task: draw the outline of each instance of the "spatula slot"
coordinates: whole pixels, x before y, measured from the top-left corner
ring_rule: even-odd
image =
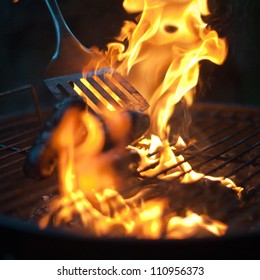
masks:
[[[74,82],[73,81],[70,85],[73,89],[77,95],[81,96],[85,101],[87,103],[90,110],[90,111],[94,112],[98,114],[102,114],[102,111],[99,106],[101,104],[95,104],[92,99],[89,98],[78,85],[80,82],[77,83],[77,84]]]
[[[64,86],[60,84],[56,84],[56,86],[65,97],[67,97],[71,96],[72,92],[70,93],[67,89],[66,90]]]
[[[80,80],[83,85],[96,96],[99,101],[110,111],[117,111],[115,110],[119,108],[119,106],[111,96],[110,96],[100,87],[96,88],[97,84],[94,84],[89,81],[89,79],[81,78]]]

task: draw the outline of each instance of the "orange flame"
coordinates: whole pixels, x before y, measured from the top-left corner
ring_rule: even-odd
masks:
[[[126,50],[121,43],[113,43],[109,44],[108,57],[113,57],[112,62],[116,53],[121,64],[118,69],[123,75],[127,75],[129,80],[146,98],[150,100],[150,114],[152,121],[152,133],[157,135],[162,139],[167,138],[168,130],[168,122],[174,110],[174,105],[184,98],[190,106],[192,104],[194,89],[197,83],[199,75],[199,61],[206,59],[218,64],[222,64],[226,58],[227,52],[227,47],[225,39],[220,39],[216,31],[208,29],[201,16],[209,13],[206,0],[192,0],[180,1],[174,0],[154,1],[148,0],[138,1],[124,0],[124,6],[128,12],[138,12],[143,11],[137,26],[133,28],[133,22],[126,22],[118,39],[121,40],[127,38],[129,39],[129,46]]]
[[[188,183],[200,180],[205,174],[195,172],[182,155],[175,156],[176,149],[169,145],[169,120],[174,111],[174,107],[183,97],[188,105],[192,104],[195,91],[199,76],[199,62],[206,59],[216,64],[223,64],[226,58],[228,49],[225,39],[219,38],[217,32],[208,28],[206,23],[202,19],[202,15],[209,15],[207,0],[164,0],[160,1],[144,0],[140,1],[130,0],[125,0],[123,4],[127,12],[142,12],[137,25],[132,22],[126,22],[117,39],[122,41],[128,39],[129,43],[127,50],[122,43],[112,43],[108,45],[107,55],[111,62],[115,62],[115,55],[120,63],[117,70],[128,77],[129,81],[150,101],[149,114],[151,118],[151,134],[150,139],[143,139],[137,146],[131,148],[138,151],[142,159],[139,169],[144,177],[154,177],[168,167],[182,163],[166,175],[159,175],[161,179],[168,180],[178,176],[183,173],[181,183]],[[242,190],[233,183],[229,184],[229,179],[208,177],[206,178],[221,182],[226,186],[231,187],[240,194]],[[175,146],[186,146],[180,136]],[[149,154],[158,151],[157,156],[151,158]],[[154,169],[148,167],[156,162],[159,163]]]
[[[191,106],[199,74],[199,61],[206,59],[218,64],[223,64],[227,54],[227,47],[225,39],[220,39],[216,31],[209,29],[201,16],[209,14],[207,0],[125,0],[123,4],[128,12],[142,12],[138,20],[138,24],[126,21],[117,39],[122,41],[129,40],[127,49],[122,43],[109,43],[106,55],[112,65],[136,87],[150,102],[149,114],[151,118],[151,125],[150,134],[143,137],[137,144],[127,147],[138,152],[141,158],[138,170],[142,177],[157,177],[162,180],[170,180],[179,176],[181,183],[188,183],[197,181],[203,178],[218,181],[240,194],[243,188],[238,187],[229,179],[220,177],[216,178],[195,172],[182,155],[175,155],[177,151],[187,146],[180,136],[173,148],[169,143],[169,119],[173,113],[175,104],[184,99]],[[97,107],[112,131],[112,136],[117,143],[116,147],[106,153],[102,151],[105,139],[104,129],[96,117],[87,112],[83,112],[79,115],[73,111],[66,115],[56,131],[55,137],[56,145],[59,149],[59,165],[61,196],[52,203],[52,213],[56,213],[54,221],[55,226],[72,220],[74,214],[79,215],[82,223],[89,233],[99,236],[134,236],[138,238],[186,238],[196,235],[203,230],[218,236],[224,235],[228,227],[219,221],[214,220],[209,217],[188,211],[185,217],[179,216],[175,213],[169,213],[168,200],[158,198],[144,201],[146,191],[142,190],[133,197],[126,199],[118,192],[115,180],[117,174],[112,165],[113,156],[125,153],[125,138],[131,127],[123,112],[119,112],[101,99],[107,109],[106,113]],[[41,220],[40,226],[44,227],[49,223],[50,215]],[[75,91],[85,99],[85,96],[78,87],[74,85]],[[85,133],[84,137],[77,139],[80,127]],[[85,84],[91,90],[91,84]],[[161,172],[170,168],[168,172]]]
[[[180,239],[188,238],[194,236],[199,230],[197,229],[204,229],[214,234],[215,235],[220,236],[224,235],[227,229],[227,226],[221,222],[211,219],[205,215],[200,216],[196,214],[189,211],[188,210],[186,217],[184,218],[176,217],[172,217],[169,221],[167,231],[167,237],[169,238]]]

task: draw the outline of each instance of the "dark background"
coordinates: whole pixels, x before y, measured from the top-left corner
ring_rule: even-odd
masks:
[[[206,62],[202,63],[200,84],[198,85],[197,100],[230,104],[237,104],[255,106],[260,106],[259,82],[260,58],[259,52],[260,46],[260,33],[259,28],[260,0],[209,0],[212,16],[207,19],[208,23],[219,32],[220,36],[226,36],[229,44],[229,52],[227,60],[223,66],[219,67]],[[41,102],[47,106],[55,101],[44,85],[43,80],[45,70],[55,50],[55,32],[50,15],[43,0],[22,0],[15,5],[9,0],[1,0],[0,9],[0,36],[1,40],[0,47],[0,93],[27,84],[34,84],[40,93]],[[58,2],[67,21],[74,34],[84,45],[89,47],[95,45],[102,49],[119,32],[124,20],[134,16],[127,15],[122,6],[122,0],[59,0]]]

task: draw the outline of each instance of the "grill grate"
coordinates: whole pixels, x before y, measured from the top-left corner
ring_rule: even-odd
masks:
[[[178,153],[183,155],[186,160],[164,170],[162,173],[176,167],[184,162],[189,162],[194,170],[213,176],[222,176],[233,179],[239,186],[243,186],[246,190],[243,205],[238,213],[229,216],[228,223],[236,230],[238,225],[251,223],[249,228],[256,230],[260,228],[260,224],[257,220],[260,215],[260,158],[260,113],[259,109],[245,108],[207,104],[195,104],[192,108],[192,123],[189,134],[194,142]],[[33,98],[36,102],[36,113],[22,115],[0,120],[0,215],[14,216],[26,220],[32,210],[41,200],[44,195],[50,195],[57,191],[57,179],[55,173],[51,178],[41,181],[34,181],[25,177],[22,170],[23,163],[29,148],[42,127],[41,115],[37,98]],[[24,87],[13,92],[21,91],[35,94],[31,87]],[[140,184],[150,184],[153,180],[144,180]],[[228,211],[230,205],[221,211]],[[167,186],[177,180],[172,180]]]
[[[210,119],[218,119],[218,123],[210,127],[205,131],[196,135],[198,152],[196,152],[187,159],[191,164],[195,170],[201,171],[206,174],[214,176],[222,176],[234,179],[237,184],[246,188],[254,186],[260,186],[260,178],[256,175],[259,174],[260,140],[260,133],[259,110],[241,110],[233,108],[226,108],[214,106],[204,107],[202,108],[197,108],[203,112],[200,118],[206,123],[210,122]],[[190,126],[192,130],[196,129],[196,124],[195,127]],[[220,111],[216,111],[218,107]],[[202,134],[207,134],[206,137]],[[212,112],[219,112],[217,113],[210,113]],[[196,113],[194,117],[196,118]]]
[[[0,213],[14,216],[23,219],[27,218],[33,204],[44,194],[55,190],[54,182],[56,182],[55,178],[40,182],[34,182],[23,175],[23,165],[26,155],[34,140],[43,126],[42,124],[43,116],[41,112],[35,89],[30,86],[25,86],[12,91],[10,91],[0,94],[0,98],[12,95],[12,99],[18,94],[32,94],[34,103],[35,112],[29,114],[15,115],[0,119],[0,183]]]

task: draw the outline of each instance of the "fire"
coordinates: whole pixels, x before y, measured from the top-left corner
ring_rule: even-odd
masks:
[[[198,228],[204,229],[218,236],[222,236],[226,232],[227,228],[227,226],[219,221],[215,221],[204,215],[200,216],[196,214],[191,212],[187,212],[187,214],[185,218],[176,217],[172,217],[169,222],[168,224],[167,235],[168,238],[181,239],[187,238],[196,235]]]
[[[165,198],[145,200],[146,190],[141,190],[128,199],[119,191],[120,187],[116,179],[120,175],[113,166],[113,161],[117,155],[121,156],[130,151],[135,151],[141,156],[137,170],[142,178],[157,178],[168,181],[178,177],[183,184],[199,181],[203,178],[221,182],[225,186],[240,194],[242,189],[234,184],[230,179],[209,177],[194,171],[191,166],[179,152],[187,146],[181,136],[171,145],[169,120],[177,103],[182,100],[191,106],[199,76],[199,62],[206,59],[217,64],[223,64],[227,54],[227,45],[225,39],[219,38],[217,32],[208,28],[201,16],[209,14],[206,0],[125,0],[123,4],[126,10],[131,13],[141,12],[137,24],[126,21],[116,42],[110,43],[105,54],[113,67],[130,81],[150,102],[149,114],[151,121],[150,129],[138,142],[125,148],[127,135],[132,128],[125,113],[118,110],[105,103],[106,111],[97,108],[110,129],[112,138],[116,144],[112,149],[104,152],[105,131],[98,117],[86,111],[78,115],[73,111],[64,117],[56,132],[55,141],[59,151],[59,176],[61,196],[53,201],[51,214],[41,220],[40,226],[45,227],[53,217],[54,226],[71,221],[76,214],[88,232],[97,236],[133,236],[139,238],[187,238],[199,234],[202,230],[218,236],[224,235],[227,229],[226,225],[205,215],[199,215],[186,208],[186,217],[173,212],[169,212],[169,201]],[[84,98],[84,94],[74,85],[75,91]],[[128,41],[127,47],[121,41]],[[90,83],[85,86],[91,87]]]
[[[182,155],[176,156],[175,152],[178,147],[185,147],[186,145],[180,136],[174,148],[169,144],[170,130],[169,120],[173,113],[175,105],[183,99],[190,106],[192,102],[199,76],[199,62],[206,59],[216,64],[223,64],[226,58],[228,50],[226,40],[219,37],[216,31],[209,29],[201,17],[208,15],[209,11],[206,0],[186,0],[182,1],[172,0],[157,1],[147,0],[140,1],[126,0],[122,3],[128,12],[143,12],[136,26],[131,22],[126,22],[117,39],[122,41],[128,39],[128,49],[122,43],[109,43],[107,54],[113,64],[116,55],[119,63],[117,70],[123,75],[127,76],[129,80],[150,102],[149,114],[151,118],[150,138],[146,136],[134,147],[129,147],[138,151],[142,159],[139,169],[142,176],[151,177],[158,175],[161,179],[168,180],[183,174],[180,182],[185,183],[197,181],[206,176],[194,171]],[[231,180],[223,178],[214,178],[207,176],[207,179],[218,181],[240,193],[243,189],[236,186]],[[174,165],[179,165],[166,174],[161,175],[160,172]],[[157,160],[158,164],[155,168],[149,168]],[[156,151],[158,156],[148,156]],[[144,142],[149,143],[144,147]]]
[[[226,58],[227,52],[227,45],[225,39],[220,39],[216,31],[207,28],[207,24],[202,21],[201,16],[209,13],[206,0],[194,0],[178,1],[174,0],[154,1],[150,0],[138,1],[133,1],[127,0],[123,2],[126,10],[132,12],[138,12],[143,11],[137,26],[133,29],[133,23],[126,22],[118,40],[129,39],[129,46],[126,50],[121,43],[112,43],[109,45],[108,56],[113,56],[118,53],[118,59],[121,63],[118,69],[122,74],[127,76],[129,80],[144,96],[150,100],[150,114],[152,121],[151,131],[162,139],[167,138],[168,132],[168,122],[174,110],[174,105],[184,98],[189,106],[191,105],[199,75],[199,61],[206,59],[218,64],[222,64]]]

